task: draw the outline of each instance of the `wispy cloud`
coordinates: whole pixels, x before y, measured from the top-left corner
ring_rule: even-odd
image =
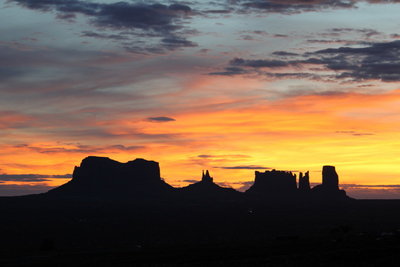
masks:
[[[157,122],[167,122],[176,121],[175,119],[170,117],[161,116],[159,117],[151,117],[147,118],[148,121]]]
[[[22,185],[12,184],[1,184],[0,182],[0,195],[1,197],[10,196],[20,196],[33,194],[37,194],[44,193],[55,187],[55,186],[42,185],[42,184],[38,185],[26,184]]]
[[[6,181],[31,182],[40,182],[47,181],[50,179],[48,178],[55,179],[62,179],[71,178],[72,174],[55,175],[37,174],[0,174],[0,181]]]
[[[239,165],[237,166],[217,166],[214,168],[226,169],[235,170],[259,170],[264,169],[262,170],[270,169],[272,168],[263,166],[255,165]]]
[[[209,73],[212,75],[224,75],[228,76],[248,74],[255,74],[270,77],[277,79],[293,78],[318,79],[322,80],[327,79],[336,79],[350,82],[376,80],[386,82],[393,82],[400,81],[400,40],[385,42],[376,42],[366,43],[361,47],[353,47],[345,46],[337,48],[331,48],[307,52],[301,55],[302,59],[295,55],[292,58],[284,60],[268,59],[252,59],[234,58],[229,63],[230,66],[223,71]],[[309,70],[309,66],[318,66],[323,67],[319,72],[314,69]],[[287,56],[292,52],[278,51],[280,56],[283,53]],[[284,72],[273,72],[270,70],[281,69],[285,68]],[[331,71],[330,75],[325,74],[327,70]],[[299,68],[303,72],[298,72]]]

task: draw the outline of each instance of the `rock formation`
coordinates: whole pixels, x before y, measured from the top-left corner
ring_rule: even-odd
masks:
[[[210,175],[208,170],[207,169],[205,174],[203,170],[202,176],[202,180],[200,181],[207,183],[213,183],[213,179]]]
[[[269,194],[278,195],[292,194],[296,192],[297,188],[296,175],[291,172],[273,170],[271,171],[260,172],[256,171],[255,174],[255,183],[245,192],[251,194],[255,193],[256,194]]]
[[[186,198],[205,199],[203,200],[211,199],[215,199],[219,198],[220,199],[231,200],[239,197],[241,193],[231,188],[222,187],[213,182],[213,178],[210,175],[208,170],[207,169],[205,174],[203,170],[201,181],[189,185],[185,187],[179,189],[179,192]]]
[[[243,194],[231,188],[221,187],[214,182],[208,170],[202,173],[201,181],[194,183],[182,188],[174,188],[161,179],[159,166],[158,162],[139,159],[123,163],[104,157],[97,157],[91,156],[84,159],[79,167],[75,167],[72,180],[63,185],[48,192],[49,195],[64,196],[90,196],[106,198],[111,197],[122,197],[145,198],[150,197],[181,201],[185,199],[236,201],[242,199]],[[345,191],[339,189],[339,180],[334,166],[323,166],[322,177],[322,184],[310,189],[309,172],[299,174],[299,187],[297,188],[296,175],[291,172],[274,170],[262,172],[256,171],[254,184],[244,193],[254,199],[260,198],[289,199],[297,198],[312,199],[347,199]]]
[[[65,184],[57,188],[50,191],[51,194],[90,195],[116,195],[125,194],[126,197],[130,194],[148,194],[164,192],[173,188],[161,179],[159,165],[157,162],[138,159],[124,163],[118,162],[105,157],[95,157],[91,156],[84,159],[81,163],[79,167],[75,167],[72,180]]]
[[[300,172],[299,177],[299,186],[298,188],[300,192],[308,192],[312,189],[310,188],[309,175],[309,171],[307,171],[303,177],[303,172]]]
[[[340,190],[339,187],[339,183],[338,174],[337,174],[334,166],[323,166],[322,173],[322,184],[316,186],[312,188],[311,192],[312,192],[313,197],[316,197],[320,199],[331,200],[347,199],[346,193],[344,190]]]
[[[332,190],[339,190],[339,186],[338,174],[337,174],[334,166],[323,166],[322,175],[322,186],[323,186]]]

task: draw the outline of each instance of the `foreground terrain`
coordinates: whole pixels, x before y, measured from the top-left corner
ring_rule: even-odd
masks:
[[[179,202],[175,200],[141,200],[117,198],[111,199],[67,197],[61,198],[43,195],[21,197],[0,198],[1,225],[0,266],[7,266],[196,266],[291,266],[309,264],[313,266],[398,266],[400,259],[400,200],[353,200],[337,203],[325,202],[317,203],[270,200],[254,202],[248,200],[239,202],[198,200]]]

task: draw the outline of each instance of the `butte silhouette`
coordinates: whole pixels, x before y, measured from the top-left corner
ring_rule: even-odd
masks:
[[[165,198],[163,197],[190,199],[215,199],[240,201],[245,198],[258,199],[289,199],[330,200],[335,201],[350,199],[344,190],[339,190],[339,179],[334,166],[323,166],[322,173],[322,184],[310,188],[309,172],[299,174],[298,183],[296,175],[291,172],[275,170],[260,172],[256,171],[254,184],[244,193],[217,185],[213,180],[208,170],[203,173],[200,181],[181,188],[172,187],[161,178],[159,164],[154,161],[139,159],[123,163],[104,157],[89,156],[82,161],[79,167],[75,167],[72,179],[67,183],[49,191],[46,195],[57,196],[85,196],[106,198],[110,197],[139,198]]]

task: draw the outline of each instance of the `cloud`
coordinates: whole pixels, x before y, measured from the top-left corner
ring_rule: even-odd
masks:
[[[350,131],[337,131],[334,133],[343,134],[347,134],[355,136],[367,136],[376,135],[373,133],[362,132]]]
[[[349,45],[358,44],[361,42],[352,40],[338,39],[310,39],[306,41],[309,43],[327,44],[340,44]]]
[[[72,174],[56,175],[35,174],[0,174],[0,181],[5,181],[26,182],[42,182],[47,181],[50,179],[48,178],[57,179],[67,179],[72,177]]]
[[[32,124],[36,123],[36,119],[32,116],[31,116],[14,111],[2,110],[0,110],[0,129],[1,129],[21,128],[32,127]]]
[[[148,121],[155,122],[169,122],[176,121],[175,119],[170,117],[161,116],[159,117],[151,117],[147,118]]]
[[[325,9],[351,8],[355,8],[355,1],[347,0],[286,0],[282,1],[278,0],[236,0],[235,3],[239,6],[241,10],[253,11],[257,11],[269,13],[277,13],[290,14],[302,12],[306,12],[317,11]]]
[[[252,170],[259,170],[272,169],[269,167],[262,166],[256,165],[241,165],[237,166],[225,166],[215,167],[215,168],[235,170],[243,169]]]
[[[177,36],[172,35],[162,39],[161,41],[164,47],[168,48],[170,50],[174,50],[175,48],[186,47],[194,47],[199,46],[195,43],[178,36]]]
[[[247,60],[240,58],[235,58],[229,62],[230,65],[244,67],[263,68],[281,68],[290,65],[290,63],[285,61],[279,60]]]
[[[54,188],[54,186],[40,185],[26,185],[4,184],[0,184],[0,196],[19,196],[26,195],[43,193],[48,191],[53,188]]]
[[[358,81],[363,80],[379,80],[387,82],[396,81],[400,81],[400,40],[395,41],[371,43],[364,47],[348,47],[332,48],[320,50],[305,54],[307,55],[316,57],[308,59],[311,65],[313,60],[317,64],[323,65],[328,69],[338,72],[337,78],[342,79],[346,79],[347,78]]]
[[[106,39],[123,40],[128,40],[130,39],[126,36],[122,34],[104,34],[96,32],[90,31],[83,31],[81,35],[83,37],[89,37],[99,39]]]
[[[84,145],[64,146],[37,146],[25,144],[14,145],[15,148],[22,149],[27,149],[34,152],[46,154],[65,153],[78,153],[82,154],[105,153],[109,153],[113,151],[134,151],[145,148],[142,146],[129,146],[119,145],[97,146]]]
[[[276,51],[272,53],[272,55],[279,56],[284,56],[282,57],[291,56],[298,56],[299,54],[291,52],[283,51]]]
[[[400,185],[395,184],[383,185],[373,185],[353,184],[340,184],[340,188],[345,189],[348,195],[357,199],[400,199]]]
[[[240,12],[255,12],[270,13],[293,14],[305,12],[314,12],[329,9],[348,9],[357,8],[357,4],[361,2],[366,2],[370,4],[394,4],[400,2],[397,0],[363,0],[359,1],[353,0],[232,0],[228,3],[237,7]]]
[[[182,182],[191,183],[195,183],[199,182],[199,180],[189,179],[184,179],[186,180],[181,180]]]
[[[82,34],[86,37],[100,38],[104,39],[125,40],[130,36],[141,36],[144,32],[146,37],[158,37],[162,38],[161,42],[158,44],[159,50],[173,50],[182,47],[191,47],[197,45],[185,39],[179,31],[183,29],[183,20],[189,18],[192,13],[192,9],[188,5],[178,4],[167,5],[156,3],[138,3],[122,2],[108,3],[90,2],[78,0],[60,0],[56,1],[42,0],[9,0],[9,2],[13,2],[27,8],[44,12],[57,12],[57,18],[70,20],[75,18],[78,15],[83,15],[89,18],[91,24],[95,26],[99,30],[126,30],[124,34],[119,35],[90,32],[85,32]],[[144,50],[149,51],[149,49],[141,49],[134,50],[134,46],[127,46],[128,50],[132,52],[141,52]]]
[[[207,155],[201,154],[203,155],[199,155],[196,157],[203,158],[211,158],[215,156],[211,155]]]
[[[247,155],[237,154],[219,155],[218,155],[201,154],[196,157],[203,158],[207,158],[230,159],[236,159],[249,158],[251,157]]]
[[[246,74],[250,72],[242,68],[236,67],[226,67],[225,70],[226,71],[214,72],[209,73],[209,75],[216,75],[229,76],[233,76],[237,75]]]
[[[400,40],[385,42],[373,42],[365,43],[363,47],[355,47],[345,46],[337,48],[331,48],[319,50],[302,54],[300,59],[296,55],[286,60],[264,59],[249,59],[235,58],[230,61],[229,66],[222,72],[214,72],[209,75],[224,75],[229,76],[245,74],[253,74],[262,75],[278,79],[292,78],[325,79],[333,79],[353,82],[358,81],[378,80],[386,82],[395,82],[400,81]],[[285,72],[272,72],[271,70],[281,68],[285,68]],[[314,68],[308,69],[311,66],[318,66],[322,67],[320,72]],[[321,73],[327,70],[331,71],[331,74]],[[296,72],[299,68],[305,70],[304,72]],[[230,72],[231,68],[239,68],[239,69]],[[282,54],[287,51],[277,51]],[[285,53],[288,57],[291,52]]]
[[[55,11],[61,14],[82,14],[91,17],[94,24],[102,27],[119,28],[136,28],[155,31],[156,32],[168,32],[182,27],[175,23],[180,18],[191,13],[191,9],[188,5],[174,4],[170,5],[156,4],[132,3],[127,2],[105,3],[99,3],[76,0],[59,0],[55,1],[43,0],[10,0],[10,2],[15,2],[22,6],[32,9],[48,12]]]
[[[396,184],[382,185],[372,185],[354,184],[341,184],[341,187],[344,188],[398,188],[400,191],[400,185]]]

